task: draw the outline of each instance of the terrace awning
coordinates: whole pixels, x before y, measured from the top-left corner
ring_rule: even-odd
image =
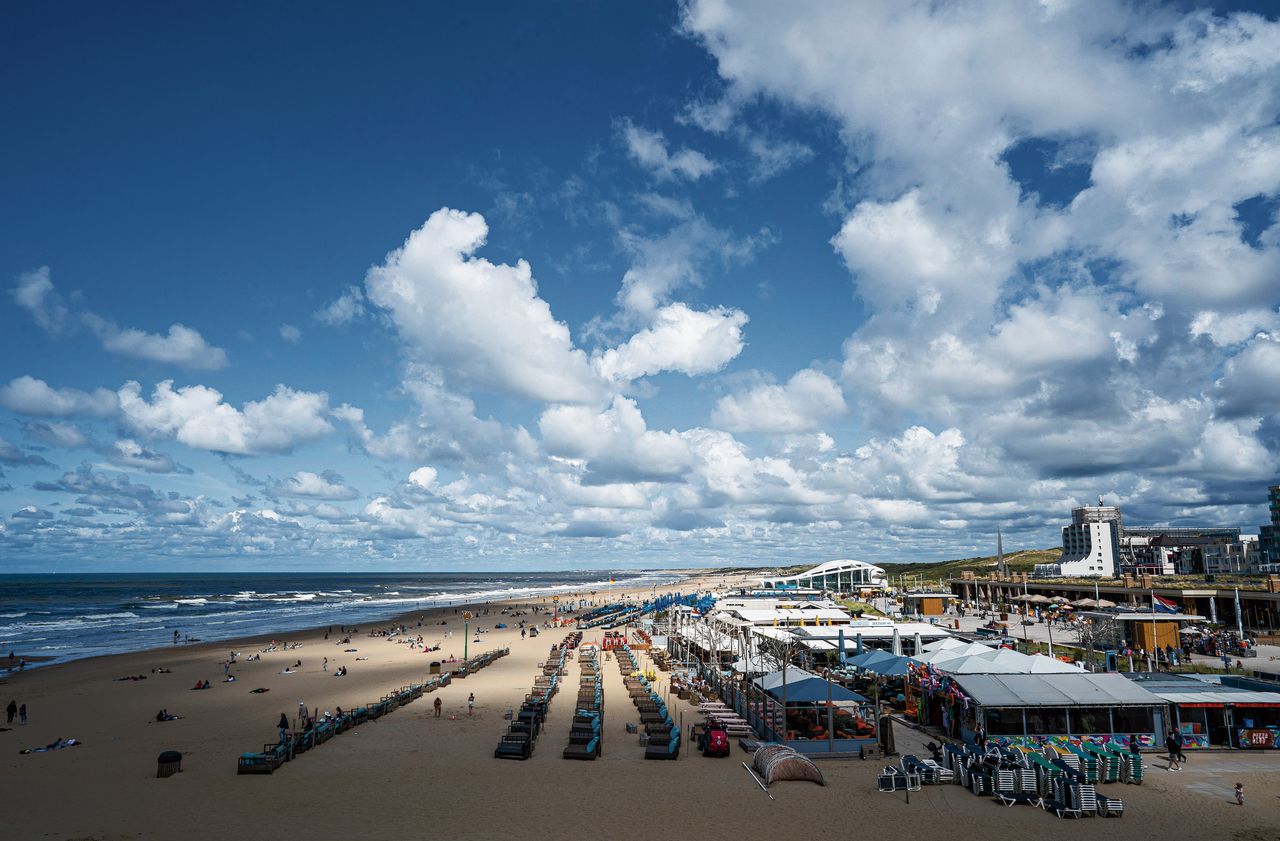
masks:
[[[991,674],[957,675],[953,678],[963,691],[981,706],[996,707],[1161,706],[1165,701],[1120,674],[1079,672],[1071,674]]]

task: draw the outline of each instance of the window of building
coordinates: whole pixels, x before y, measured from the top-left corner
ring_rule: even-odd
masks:
[[[1067,712],[1065,708],[1027,708],[1026,713],[1027,734],[1042,735],[1064,734],[1068,733],[1067,718]]]
[[[1070,712],[1071,733],[1075,735],[1106,734],[1111,732],[1110,710],[1106,708],[1072,708]]]
[[[988,708],[985,710],[987,733],[993,736],[1024,736],[1023,711],[1019,708]]]
[[[1147,733],[1154,732],[1154,721],[1152,707],[1117,707],[1112,710],[1114,733]]]

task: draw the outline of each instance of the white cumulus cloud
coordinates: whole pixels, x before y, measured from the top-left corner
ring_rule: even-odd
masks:
[[[129,381],[117,392],[124,420],[132,428],[145,435],[170,437],[190,447],[232,454],[254,454],[288,452],[300,444],[320,438],[334,430],[327,418],[329,411],[327,394],[294,390],[279,384],[273,393],[260,401],[249,401],[240,410],[226,402],[219,391],[200,384],[175,389],[171,380],[156,384],[149,400],[142,396],[140,384]]]
[[[515,265],[495,264],[474,254],[486,241],[489,229],[482,216],[445,208],[436,212],[383,262],[369,271],[366,280],[370,300],[388,312],[415,359],[442,367],[456,384],[551,402],[598,401],[605,393],[604,384],[593,370],[585,353],[574,346],[567,325],[555,319],[547,302],[540,297],[529,264],[522,260]]]
[[[740,393],[727,395],[718,400],[711,419],[714,426],[736,432],[758,432],[772,434],[794,434],[820,431],[829,420],[847,411],[840,385],[823,373],[810,369],[797,372],[786,384],[763,384]]]

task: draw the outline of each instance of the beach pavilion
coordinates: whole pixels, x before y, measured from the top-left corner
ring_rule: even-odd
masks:
[[[993,742],[1036,746],[1055,736],[1098,742],[1114,741],[1127,747],[1131,736],[1136,736],[1144,748],[1159,744],[1169,725],[1167,702],[1121,674],[1080,672],[1057,674],[977,674],[930,676],[927,693],[949,700],[948,711],[954,716],[953,733],[970,740],[981,726]]]
[[[768,590],[786,590],[805,589],[821,591],[853,592],[874,590],[883,587],[887,581],[884,569],[862,561],[843,559],[824,562],[806,571],[794,575],[760,578],[760,588]]]

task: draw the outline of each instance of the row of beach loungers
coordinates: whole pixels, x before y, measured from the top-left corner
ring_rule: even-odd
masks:
[[[991,746],[984,752],[972,744],[947,744],[942,749],[942,762],[910,755],[903,756],[899,766],[886,766],[878,779],[879,791],[918,790],[921,785],[951,783],[963,786],[978,796],[990,796],[1007,807],[1020,804],[1038,806],[1062,818],[1091,816],[1118,817],[1123,814],[1123,801],[1097,793],[1097,784],[1121,782],[1141,784],[1143,775],[1142,756],[1113,746],[1056,739],[1048,742],[1039,750],[1023,747],[1003,748]]]
[[[638,661],[628,645],[615,650],[619,668],[629,694],[640,715],[640,723],[648,737],[644,759],[673,760],[678,758],[681,739],[680,729],[675,724],[663,700],[652,688],[648,681],[640,672]]]
[[[544,724],[551,700],[559,690],[560,678],[564,675],[570,654],[580,642],[582,636],[580,632],[573,632],[566,636],[562,644],[552,646],[547,659],[540,666],[531,691],[526,696],[518,712],[514,712],[507,731],[501,738],[494,752],[495,758],[526,760],[531,757]]]
[[[422,696],[449,684],[454,677],[464,677],[467,673],[477,671],[509,653],[509,649],[504,648],[487,652],[467,661],[455,672],[432,676],[426,682],[403,687],[374,702],[322,721],[310,722],[305,729],[286,733],[284,739],[275,743],[265,744],[260,752],[244,752],[237,759],[237,774],[271,773],[285,763],[341,733],[382,716]]]
[[[586,645],[579,648],[577,659],[581,670],[580,683],[568,744],[562,754],[564,759],[593,760],[602,755],[603,719],[603,708],[604,702],[600,671],[599,650],[595,645]]]

